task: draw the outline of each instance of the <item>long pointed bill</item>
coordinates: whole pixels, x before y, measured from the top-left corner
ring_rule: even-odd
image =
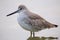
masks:
[[[12,15],[18,12],[20,10],[18,10],[12,13],[7,15],[8,16]]]

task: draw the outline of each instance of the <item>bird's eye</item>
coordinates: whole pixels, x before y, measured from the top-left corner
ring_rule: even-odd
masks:
[[[19,9],[22,10],[22,8]]]

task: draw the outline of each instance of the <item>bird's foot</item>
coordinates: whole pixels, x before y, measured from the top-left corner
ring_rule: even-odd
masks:
[[[40,40],[40,37],[30,37],[26,40]]]

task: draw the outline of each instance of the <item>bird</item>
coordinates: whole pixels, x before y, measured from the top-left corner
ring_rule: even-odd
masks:
[[[35,37],[35,32],[37,32],[47,28],[49,29],[50,28],[58,27],[58,25],[51,23],[46,20],[39,15],[30,11],[29,10],[25,5],[19,5],[17,10],[5,16],[7,16],[7,17],[14,14],[18,13],[18,15],[17,20],[19,25],[24,29],[28,31],[30,31],[30,37]]]

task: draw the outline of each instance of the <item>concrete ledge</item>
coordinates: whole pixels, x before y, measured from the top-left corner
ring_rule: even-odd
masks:
[[[31,37],[26,40],[40,40],[40,37]]]
[[[59,38],[57,37],[40,37],[42,38],[38,37],[30,37],[26,40],[47,40],[45,39],[50,40],[54,40],[55,38],[55,40]]]

